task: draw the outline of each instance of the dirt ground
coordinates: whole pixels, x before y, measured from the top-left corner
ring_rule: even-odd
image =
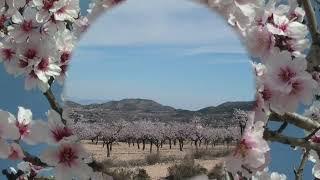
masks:
[[[150,154],[149,151],[149,145],[147,144],[144,152],[142,149],[142,145],[140,145],[140,149],[138,149],[136,143],[134,147],[132,144],[129,148],[128,144],[122,143],[113,144],[112,148],[111,157],[107,158],[107,151],[106,147],[103,149],[101,144],[96,145],[90,141],[83,141],[82,143],[87,151],[91,154],[94,159],[100,162],[109,159],[121,161],[125,161],[144,160],[146,155]],[[160,150],[160,157],[174,157],[174,159],[183,159],[186,155],[191,153],[195,151],[195,147],[190,145],[188,142],[185,146],[182,152],[180,151],[178,146],[172,146],[172,149],[169,148],[169,145],[164,145]],[[140,166],[139,167],[145,169],[151,178],[155,180],[167,175],[167,168],[175,162],[170,162],[168,163],[158,163],[154,165]],[[210,170],[217,164],[223,162],[223,158],[215,158],[212,160],[195,160],[196,163],[204,167],[208,170]],[[217,146],[213,148],[211,146],[207,148],[216,151],[223,151],[227,148],[224,146]],[[156,146],[153,147],[153,152],[156,152]],[[131,168],[138,168],[137,166]],[[204,149],[206,147],[200,147]]]

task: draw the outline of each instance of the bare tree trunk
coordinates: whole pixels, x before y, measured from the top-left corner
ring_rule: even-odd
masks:
[[[172,143],[170,138],[169,141],[169,148],[172,149]]]
[[[198,149],[198,140],[196,140],[195,143],[195,148]]]
[[[143,148],[142,148],[144,152],[145,148],[145,140],[143,138]]]
[[[99,136],[97,136],[96,139],[96,146],[98,144],[99,140]]]
[[[107,157],[110,157],[110,150],[109,143],[105,144],[107,145]]]
[[[180,151],[183,151],[183,145],[181,144],[183,144],[182,140],[179,140],[179,145]]]
[[[137,146],[139,150],[140,148],[140,144],[138,139],[137,141]]]
[[[154,142],[150,141],[150,153],[152,153],[152,147],[153,143]]]
[[[157,153],[159,153],[160,145],[159,140],[156,141]]]

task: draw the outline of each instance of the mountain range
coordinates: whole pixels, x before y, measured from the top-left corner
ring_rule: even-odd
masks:
[[[85,104],[84,105],[71,101],[66,101],[64,108],[64,117],[67,119],[73,119],[77,121],[93,123],[98,122],[114,122],[122,120],[129,121],[148,120],[153,121],[170,122],[174,121],[181,122],[189,122],[196,118],[200,118],[206,124],[218,127],[234,125],[235,122],[232,120],[232,116],[234,109],[251,110],[253,106],[253,101],[244,102],[226,102],[216,106],[212,106],[194,111],[178,109],[160,104],[152,100],[144,99],[124,99],[119,101],[111,101],[103,103]]]

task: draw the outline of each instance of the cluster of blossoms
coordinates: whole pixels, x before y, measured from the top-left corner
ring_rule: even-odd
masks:
[[[50,166],[55,168],[56,179],[71,179],[74,177],[83,177],[83,179],[89,179],[93,174],[92,169],[87,165],[85,161],[89,156],[79,144],[77,144],[77,138],[69,126],[63,124],[60,115],[53,110],[48,111],[47,115],[48,119],[48,124],[41,120],[33,120],[31,111],[22,107],[19,107],[17,118],[9,112],[0,110],[0,144],[1,142],[0,151],[0,158],[14,160],[23,160],[27,161],[28,159],[25,154],[20,145],[20,140],[30,145],[36,145],[42,143],[48,143],[49,145],[48,149],[43,152],[40,157],[40,160]],[[37,166],[27,162],[19,163],[26,173],[22,176],[30,176],[30,172],[36,175],[42,168],[41,166]]]
[[[307,27],[303,22],[305,14],[304,10],[299,7],[296,0],[290,0],[286,5],[282,2],[274,0],[270,0],[266,2],[257,0],[230,0],[226,1],[220,0],[209,0],[208,5],[222,14],[236,30],[245,43],[254,60],[253,65],[256,77],[256,101],[254,109],[250,117],[251,121],[247,123],[244,134],[235,151],[228,159],[227,164],[228,169],[236,177],[246,177],[250,178],[259,174],[266,174],[262,172],[267,166],[269,162],[269,145],[263,138],[263,133],[269,116],[271,112],[275,112],[281,115],[287,112],[295,112],[300,104],[309,105],[312,103],[317,92],[319,75],[307,73],[307,61],[304,52],[308,49],[310,44],[307,36],[309,32]],[[316,164],[313,173],[317,178],[319,173],[318,165]],[[284,179],[286,177],[282,176],[273,179]]]
[[[29,90],[38,87],[44,92],[49,89],[49,79],[56,79],[63,82],[66,72],[77,37],[87,25],[84,22],[83,18],[79,16],[79,1],[74,0],[4,0],[0,2],[0,29],[1,33],[0,48],[0,62],[3,62],[6,70],[10,74],[17,76],[21,75],[25,77],[25,88]]]
[[[196,0],[219,12],[237,31],[253,57],[259,61],[252,63],[256,74],[257,89],[254,112],[250,113],[241,140],[233,153],[228,157],[227,168],[236,177],[240,178],[245,177],[255,179],[285,179],[285,176],[275,173],[268,173],[266,168],[269,162],[269,144],[262,138],[270,111],[281,114],[288,112],[295,112],[300,103],[309,105],[319,91],[320,73],[307,72],[307,63],[304,52],[309,46],[307,26],[303,24],[305,12],[299,7],[296,0],[288,0],[289,4],[282,4],[282,1],[274,0],[223,0]],[[118,4],[124,0],[93,0],[89,7],[87,16],[81,16],[79,4],[79,0],[0,0],[0,60],[4,65],[7,72],[15,76],[25,76],[25,89],[37,88],[46,93],[53,81],[63,82],[74,46],[79,38],[88,27],[102,12]],[[0,158],[28,161],[28,156],[19,145],[20,141],[33,145],[41,143],[49,143],[48,149],[41,154],[40,158],[43,163],[55,168],[56,179],[71,179],[75,177],[86,179],[98,177],[86,163],[87,154],[79,144],[68,124],[64,124],[60,114],[52,110],[48,111],[48,122],[32,120],[32,112],[19,106],[17,117],[5,111],[0,111]],[[311,152],[310,160],[316,163],[312,171],[316,177],[320,178],[320,165],[317,153]],[[33,175],[41,169],[27,162],[21,168]],[[318,108],[316,104],[306,115],[317,117]],[[320,135],[316,134],[309,140],[318,143]]]

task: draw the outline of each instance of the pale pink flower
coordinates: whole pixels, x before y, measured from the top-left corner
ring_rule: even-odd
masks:
[[[259,1],[251,0],[209,0],[208,3],[209,7],[212,7],[218,10],[222,15],[228,19],[229,24],[236,26],[240,29],[242,30],[247,26],[254,20],[255,14],[255,8],[259,7],[263,4]]]
[[[52,143],[58,143],[66,141],[72,141],[76,139],[76,137],[73,133],[72,129],[62,123],[61,116],[56,111],[52,110],[49,110],[47,114],[48,118],[49,130],[50,130],[49,137],[49,141]]]
[[[90,178],[92,173],[93,173],[92,169],[84,162],[84,159],[89,156],[88,155],[80,144],[68,143],[62,143],[58,145],[60,146],[55,147],[51,147],[44,151],[40,157],[41,160],[51,166],[55,166],[55,177],[57,180],[74,179],[72,178],[88,179]]]
[[[29,7],[24,10],[24,12],[23,16],[19,13],[21,12],[17,12],[13,15],[12,20],[15,24],[13,25],[14,29],[10,33],[13,38],[14,38],[15,42],[19,42],[18,43],[27,41],[27,39],[32,37],[33,36],[39,36],[39,31],[38,29],[39,25],[35,19],[37,11],[34,9]]]
[[[273,47],[274,47],[274,38],[272,35],[265,27],[261,26],[256,26],[251,28],[250,28],[247,30],[246,43],[249,50],[251,54],[255,57],[264,57],[268,55]]]
[[[57,76],[57,79],[60,84],[64,84],[63,83],[67,75],[67,71],[71,58],[72,54],[72,50],[74,49],[76,41],[76,39],[72,33],[69,30],[65,29],[64,31],[60,31],[56,36],[56,47],[58,48],[60,55],[60,60],[58,64],[60,66],[61,70],[61,72],[59,76]]]
[[[40,23],[41,23],[45,22],[49,20],[51,15],[51,11],[55,8],[56,3],[54,3],[60,0],[33,0],[34,5],[39,9],[39,10],[36,15],[36,20]]]
[[[0,110],[0,138],[10,140],[16,140],[20,138],[19,130],[16,126],[14,120],[15,122],[15,117],[11,114],[8,112]]]
[[[50,85],[46,82],[41,81],[38,77],[34,71],[35,70],[31,70],[30,73],[27,74],[25,80],[25,86],[24,86],[26,90],[30,90],[38,88],[43,92],[45,92],[49,89]]]
[[[18,49],[19,60],[18,65],[20,69],[20,74],[27,72],[29,72],[34,68],[32,68],[37,62],[38,64],[41,54],[42,49],[40,42],[39,44],[39,40],[37,41],[32,39],[28,42],[21,43]]]
[[[11,17],[12,16],[16,13],[17,13],[19,9],[25,6],[27,2],[27,0],[6,0],[7,6],[8,4],[8,10],[7,8],[6,14]]]
[[[33,178],[37,176],[42,171],[48,170],[48,168],[44,168],[40,166],[33,165],[32,163],[23,161],[21,162],[17,165],[17,167],[18,169],[24,172],[24,174],[18,178],[23,178],[28,179],[28,177],[31,178]]]
[[[10,42],[3,42],[5,43],[0,43],[0,62],[3,62],[6,70],[9,74],[15,74],[18,72],[17,61],[16,46]]]
[[[55,64],[54,63],[51,57],[42,57],[40,60],[40,62],[36,64],[35,69],[35,73],[39,79],[40,80],[45,83],[46,83],[49,81],[50,77],[54,77],[59,75],[61,70],[60,67]]]
[[[307,67],[306,60],[302,58],[296,58],[292,59],[291,53],[287,51],[273,51],[273,53],[265,60],[267,69],[266,81],[270,84],[270,88],[279,92],[276,99],[276,102],[272,103],[271,106],[280,113],[285,111],[294,112],[300,102],[306,105],[310,104],[312,102],[314,93],[316,86],[316,82],[312,78],[312,77],[306,70]]]
[[[6,8],[5,7],[5,3],[7,2],[3,1],[0,1],[0,9]]]
[[[285,16],[279,16],[275,14],[273,14],[273,21],[272,23],[268,23],[266,26],[271,33],[278,35],[287,36],[291,38],[297,39],[301,39],[305,38],[308,33],[308,31],[307,26],[299,22],[295,21],[291,21]]]
[[[64,21],[60,21],[56,20],[55,19],[53,15],[51,16],[50,16],[49,20],[44,24],[41,30],[43,35],[51,36],[56,35],[54,34],[61,31],[65,31],[63,30],[66,29],[66,23]]]
[[[13,115],[8,112],[0,110],[0,158],[5,158],[6,160],[10,154],[10,147],[5,140],[18,140],[20,136],[18,128],[15,125],[14,119],[15,119]]]
[[[15,143],[11,143],[9,146],[9,154],[8,159],[13,160],[23,160],[24,156],[25,157],[24,153],[19,144]]]
[[[268,168],[266,168],[262,171],[260,171],[255,174],[252,178],[252,180],[285,180],[287,179],[286,175],[275,172],[269,172]]]
[[[315,176],[313,177],[320,178],[320,164],[319,159],[315,164],[312,169],[312,174]]]
[[[10,147],[9,145],[4,139],[0,138],[0,159],[7,159],[10,154]]]
[[[17,118],[16,120],[13,116],[12,119],[19,131],[20,137],[23,141],[27,143],[27,144],[34,145],[38,143],[45,142],[48,136],[48,128],[46,124],[42,121],[38,120],[39,121],[33,121],[32,118],[32,112],[28,109],[22,108],[24,107],[19,107],[18,110]]]
[[[90,25],[89,21],[87,17],[82,17],[78,19],[77,19],[74,24],[74,32],[76,35],[76,37],[79,37],[87,31]]]
[[[297,0],[289,0],[289,6],[290,6],[288,14],[291,21],[294,20],[299,22],[303,22],[305,16],[305,12],[301,7],[300,8],[298,3]]]
[[[248,117],[249,118],[247,124],[244,134],[242,138],[232,154],[227,158],[227,166],[228,170],[235,174],[239,171],[244,173],[245,175],[249,175],[248,171],[244,169],[243,170],[243,166],[247,168],[252,171],[260,169],[266,165],[267,159],[266,155],[270,149],[268,143],[263,139],[264,123],[260,121],[254,123],[254,113],[250,113]]]
[[[68,20],[72,22],[75,21],[73,20],[79,16],[80,9],[79,4],[79,0],[60,0],[53,3],[55,4],[53,8],[50,10],[53,12],[55,20],[62,21]]]

